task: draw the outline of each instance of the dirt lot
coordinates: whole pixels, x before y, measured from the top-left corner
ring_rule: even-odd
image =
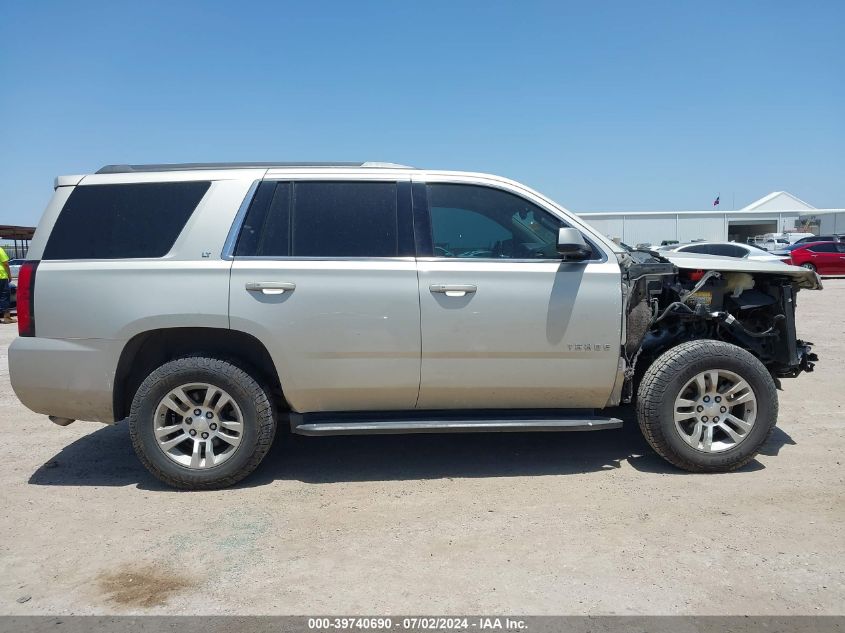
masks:
[[[799,336],[814,341],[821,359],[817,372],[784,382],[779,426],[757,461],[735,474],[701,476],[677,472],[651,453],[627,412],[625,430],[570,434],[310,438],[283,436],[261,468],[240,487],[222,492],[182,493],[162,488],[134,459],[126,427],[80,422],[63,429],[21,407],[9,387],[6,349],[14,334],[12,326],[0,326],[0,491],[0,614],[151,613],[286,614],[337,613],[714,614],[845,614],[845,409],[845,280],[826,280],[825,291],[799,293]]]

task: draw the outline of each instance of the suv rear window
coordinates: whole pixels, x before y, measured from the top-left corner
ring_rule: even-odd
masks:
[[[114,259],[162,257],[169,252],[191,215],[211,185],[208,181],[144,183],[105,185],[78,185],[69,197],[55,224],[46,246],[43,260],[69,259]]]
[[[236,256],[283,257],[394,257],[398,255],[397,184],[392,182],[305,182],[262,182],[251,204],[243,225],[235,252]]]

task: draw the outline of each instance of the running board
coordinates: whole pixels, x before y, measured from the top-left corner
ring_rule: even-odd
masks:
[[[583,431],[613,429],[622,428],[622,419],[590,416],[550,418],[484,419],[425,419],[413,418],[407,419],[359,420],[353,421],[324,419],[318,422],[309,422],[307,416],[291,414],[291,428],[294,433],[311,436],[325,435],[372,434],[439,433],[462,432],[500,432]]]

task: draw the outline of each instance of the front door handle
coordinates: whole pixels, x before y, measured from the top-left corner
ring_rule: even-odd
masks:
[[[477,291],[477,286],[472,284],[430,284],[430,291],[433,293],[441,293],[451,297],[462,297]]]
[[[287,291],[292,291],[296,289],[296,284],[292,282],[281,282],[267,281],[265,282],[247,282],[245,285],[246,290],[253,292],[260,292],[266,295],[278,295],[283,294]]]

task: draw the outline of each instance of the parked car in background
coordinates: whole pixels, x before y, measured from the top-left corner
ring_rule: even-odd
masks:
[[[747,238],[746,243],[750,245],[756,246],[765,250],[770,251],[780,250],[786,247],[790,244],[789,240],[785,237],[765,236],[756,236]]]
[[[15,280],[18,276],[19,270],[22,264],[24,263],[25,259],[10,259],[8,262],[10,270],[11,278]]]
[[[780,249],[774,251],[770,251],[771,254],[783,257],[789,256],[792,251],[796,249],[805,247],[812,243],[824,241],[832,241],[824,239],[818,238],[816,240],[812,240],[808,242],[803,242],[791,244],[784,247]]]
[[[819,240],[818,236],[817,236],[810,232],[791,232],[789,233],[784,233],[778,236],[786,239],[788,243],[793,244],[801,240],[805,239],[814,240]]]
[[[694,243],[680,244],[661,248],[661,251],[686,252],[736,258],[758,261],[786,263],[789,259],[789,255],[778,256],[754,245],[731,242],[692,242]]]
[[[830,241],[837,242],[842,241],[841,236],[837,235],[810,235],[812,236],[803,237],[796,241],[792,243],[792,247],[797,244],[805,245],[810,243],[819,242],[826,242]]]
[[[766,251],[774,255],[784,257],[788,257],[792,250],[799,248],[805,247],[808,243],[801,243],[799,244],[791,244],[784,247],[780,249],[773,251]]]
[[[820,275],[834,275],[845,274],[845,243],[839,242],[827,241],[806,244],[802,244],[790,251],[790,263],[797,266],[801,266],[815,271]]]

